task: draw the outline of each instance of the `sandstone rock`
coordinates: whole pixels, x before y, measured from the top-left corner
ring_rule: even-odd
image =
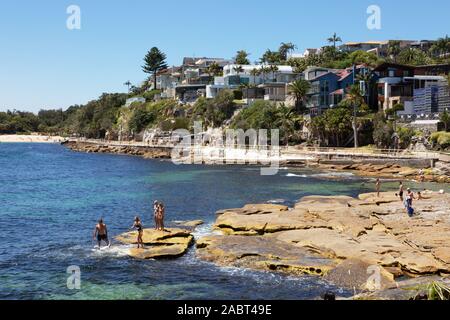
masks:
[[[143,238],[144,244],[150,244],[173,243],[175,244],[184,243],[192,237],[190,232],[186,230],[182,229],[165,229],[168,231],[158,231],[154,229],[144,229]],[[125,233],[116,237],[116,240],[122,243],[127,244],[137,244],[137,231]]]
[[[185,254],[188,249],[188,246],[181,244],[173,244],[174,245],[144,247],[144,249],[140,249],[134,248],[130,249],[129,255],[134,258],[139,259],[155,259],[172,258],[176,258],[181,256]]]
[[[184,254],[192,244],[194,239],[193,238],[189,231],[182,229],[167,229],[167,232],[158,231],[153,229],[144,229],[143,240],[145,247],[144,249],[140,249],[134,248],[129,250],[129,256],[140,259],[176,258]],[[135,245],[137,244],[137,232],[130,232],[117,236],[116,240],[124,244]]]
[[[192,221],[175,221],[174,223],[177,225],[184,227],[191,228],[195,228],[199,226],[204,224],[204,221],[202,220],[194,220]]]
[[[325,279],[338,286],[351,289],[355,292],[384,290],[382,289],[395,288],[396,286],[393,275],[385,270],[384,268],[377,265],[372,265],[357,259],[349,259],[344,261],[326,275]]]
[[[292,273],[306,272],[308,266],[314,265],[307,258],[319,258],[326,259],[327,270],[333,270],[337,264],[347,261],[355,261],[362,278],[362,266],[382,266],[383,279],[390,280],[406,275],[414,277],[433,274],[450,274],[449,238],[450,230],[450,195],[424,192],[426,199],[414,202],[414,206],[421,215],[413,218],[408,217],[402,204],[393,191],[384,193],[379,198],[373,193],[360,195],[357,199],[349,197],[329,197],[315,196],[302,198],[296,205],[295,209],[284,211],[277,207],[273,208],[250,205],[244,208],[221,211],[214,226],[225,235],[205,238],[198,242],[198,257],[221,264],[268,270],[274,270]],[[301,259],[300,263],[293,260],[296,253]],[[320,267],[321,272],[326,268]]]
[[[306,249],[296,247],[287,243],[268,237],[258,236],[249,237],[231,235],[233,236],[210,236],[200,239],[197,243],[197,256],[201,259],[219,264],[220,265],[286,272],[297,274],[306,274],[323,275],[335,265],[332,260],[324,258]]]

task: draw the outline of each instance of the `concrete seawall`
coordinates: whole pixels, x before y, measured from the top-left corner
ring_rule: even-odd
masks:
[[[109,153],[139,156],[150,159],[171,159],[178,164],[219,165],[248,165],[302,167],[306,166],[325,170],[350,171],[358,175],[413,179],[422,179],[442,183],[450,183],[450,176],[448,171],[434,170],[435,165],[439,160],[439,154],[435,153],[399,152],[371,151],[347,149],[282,147],[269,150],[265,148],[228,148],[211,146],[193,147],[176,150],[174,145],[149,145],[144,143],[128,142],[117,142],[97,140],[71,140],[63,143],[69,148],[75,151],[90,153]],[[419,169],[429,168],[424,177],[419,177]]]

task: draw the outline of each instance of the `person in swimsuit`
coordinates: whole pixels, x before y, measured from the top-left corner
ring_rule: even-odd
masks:
[[[140,248],[144,248],[143,237],[143,226],[141,221],[139,217],[135,217],[133,226],[130,228],[137,230],[138,234],[137,241],[138,247],[137,245],[138,250]]]
[[[93,236],[94,239],[97,238],[98,246],[100,249],[101,245],[101,241],[107,242],[106,243],[109,248],[110,244],[110,243],[108,239],[108,234],[106,224],[104,224],[103,219],[100,219],[97,224],[94,231]]]
[[[159,226],[158,230],[162,231],[166,230],[164,228],[164,224],[165,208],[163,203],[159,203],[158,211],[157,215],[158,225]]]
[[[399,192],[398,196],[399,196],[401,201],[403,202],[404,198],[403,197],[404,193],[404,189],[403,182],[400,182]]]
[[[159,204],[159,203],[156,199],[153,204],[154,216],[155,226],[155,230],[159,230],[158,216]]]

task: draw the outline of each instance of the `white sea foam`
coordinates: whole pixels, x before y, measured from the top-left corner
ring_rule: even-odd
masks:
[[[271,200],[267,201],[267,203],[272,204],[281,204],[286,202],[286,200],[284,199],[273,199],[275,200]]]
[[[207,236],[214,234],[213,229],[213,223],[208,223],[199,226],[195,228],[194,232],[192,233],[195,238],[198,239],[202,237]]]
[[[285,176],[288,177],[296,177],[303,178],[307,178],[308,176],[304,174],[302,175],[295,174],[291,173],[289,173]]]
[[[90,250],[91,251],[91,255],[97,257],[125,257],[129,255],[129,252],[132,247],[131,245],[113,245],[110,247],[103,247],[99,249],[98,246],[97,246]]]

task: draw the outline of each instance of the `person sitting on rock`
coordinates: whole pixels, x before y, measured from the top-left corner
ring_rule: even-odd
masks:
[[[139,217],[135,217],[134,223],[131,229],[136,229],[138,233],[137,241],[138,247],[137,245],[138,250],[140,248],[144,249],[143,236],[143,226],[141,221]]]
[[[103,219],[100,219],[97,224],[94,231],[93,236],[94,239],[97,238],[98,246],[100,249],[101,245],[101,241],[105,241],[108,247],[110,246],[110,243],[108,239],[107,229],[106,225],[103,221]]]

